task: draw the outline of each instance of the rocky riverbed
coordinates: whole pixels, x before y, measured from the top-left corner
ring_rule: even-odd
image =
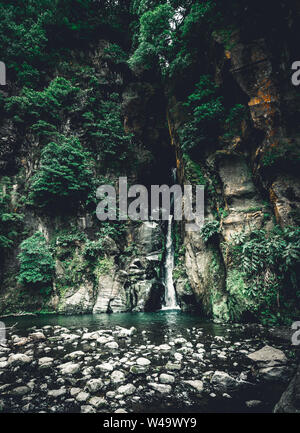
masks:
[[[39,328],[35,327],[18,334],[17,330],[10,332],[5,345],[0,346],[0,411],[5,412],[79,412],[83,413],[112,412],[271,412],[296,371],[295,352],[290,343],[272,339],[269,332],[262,327],[241,325],[225,327],[222,336],[207,332],[200,327],[193,326],[180,332],[171,329],[156,336],[154,331],[114,326],[110,329],[90,330],[86,328],[69,328],[57,325],[47,325]]]

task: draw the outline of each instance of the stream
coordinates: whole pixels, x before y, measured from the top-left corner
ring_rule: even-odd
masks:
[[[165,310],[154,313],[128,313],[73,316],[47,315],[1,319],[8,328],[17,322],[16,326],[7,332],[7,343],[0,347],[0,411],[5,412],[74,412],[88,413],[101,412],[117,413],[134,412],[153,413],[166,412],[170,413],[221,412],[271,412],[295,371],[296,361],[290,342],[274,337],[271,330],[258,325],[228,325],[203,322],[199,316],[184,313],[178,310],[172,311]]]

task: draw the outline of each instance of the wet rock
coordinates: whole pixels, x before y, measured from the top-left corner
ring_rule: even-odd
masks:
[[[81,358],[86,354],[82,351],[75,351],[70,353],[66,355],[65,355],[64,359],[69,360],[74,360],[80,358]]]
[[[204,387],[203,382],[200,380],[186,380],[182,382],[195,390],[199,393],[201,393],[203,391]]]
[[[295,375],[289,384],[286,390],[282,395],[279,401],[276,405],[274,409],[274,413],[300,413],[300,366]]]
[[[285,355],[281,350],[274,348],[270,346],[264,346],[263,348],[246,356],[251,360],[259,365],[268,363],[269,366],[272,366],[280,364],[284,364],[288,361]]]
[[[83,391],[79,392],[76,396],[76,401],[78,401],[80,403],[86,402],[90,396],[89,394]]]
[[[213,375],[211,379],[211,383],[216,391],[221,392],[225,392],[234,390],[237,388],[239,384],[237,380],[231,377],[228,373],[221,371],[216,371]]]
[[[88,402],[89,404],[90,405],[96,408],[96,409],[107,406],[107,402],[103,397],[99,397],[95,396],[91,398],[90,398]]]
[[[113,341],[111,342],[109,342],[105,344],[105,347],[111,349],[118,349],[119,347],[118,343]]]
[[[75,397],[81,390],[81,388],[74,388],[76,387],[70,389],[70,393],[71,397]]]
[[[88,381],[86,385],[86,389],[92,393],[96,393],[98,391],[103,388],[104,384],[101,378],[96,378]]]
[[[116,370],[112,372],[111,377],[110,377],[113,384],[116,384],[121,383],[125,381],[125,376],[123,372],[118,370]]]
[[[149,370],[148,366],[144,366],[134,365],[130,367],[130,372],[134,374],[143,374],[145,373]]]
[[[282,382],[288,381],[291,372],[290,369],[285,366],[276,366],[272,367],[269,367],[263,368],[259,370],[259,375],[261,379],[272,382],[273,381],[284,381]]]
[[[133,394],[136,390],[136,387],[132,384],[121,385],[117,390],[117,392],[123,395],[129,395]]]
[[[171,346],[170,346],[167,344],[163,344],[159,346],[158,345],[157,349],[162,352],[167,353],[171,350]]]
[[[50,367],[53,363],[53,358],[49,357],[43,357],[38,360],[38,364],[41,369]]]
[[[48,391],[48,396],[54,398],[58,398],[64,396],[66,393],[66,389],[62,388],[61,389],[53,390]]]
[[[13,395],[20,396],[27,394],[31,391],[29,387],[27,386],[22,386],[14,388],[11,392]]]
[[[169,361],[166,365],[167,366],[165,366],[167,370],[174,371],[178,371],[182,369],[182,365],[178,363],[173,363]]]
[[[137,359],[136,362],[139,366],[147,366],[151,364],[151,361],[150,360],[146,358],[141,357]]]
[[[33,359],[24,354],[19,353],[17,354],[13,354],[9,356],[7,363],[9,367],[13,367],[17,365],[24,365],[29,364],[32,360]]]
[[[96,413],[95,407],[94,409],[91,405],[82,405],[81,408],[81,413]]]
[[[159,379],[160,383],[165,384],[171,384],[175,382],[175,377],[171,375],[163,373],[161,375],[160,373]]]
[[[45,335],[41,332],[37,332],[29,334],[29,338],[33,341],[35,342],[44,340],[46,339]]]
[[[79,372],[80,370],[80,364],[72,363],[73,362],[68,362],[57,367],[59,368],[62,375],[73,375]]]
[[[108,363],[103,363],[101,364],[96,366],[96,369],[98,369],[103,372],[112,372],[114,368],[112,364]]]
[[[148,383],[148,386],[152,388],[154,390],[160,393],[161,394],[170,394],[172,389],[172,387],[170,385],[154,383]]]

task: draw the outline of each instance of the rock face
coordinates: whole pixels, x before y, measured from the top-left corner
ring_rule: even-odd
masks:
[[[81,72],[77,83],[80,96],[76,102],[76,113],[94,116],[87,107],[86,93],[95,92],[95,105],[108,104],[117,96],[116,112],[120,109],[118,132],[111,140],[113,146],[121,134],[126,152],[112,165],[103,158],[102,151],[90,151],[94,145],[90,139],[87,124],[70,113],[59,116],[57,129],[64,134],[79,137],[83,148],[90,152],[95,172],[95,181],[104,179],[118,190],[119,173],[128,176],[128,186],[137,184],[146,186],[172,184],[171,171],[176,168],[176,182],[180,184],[205,185],[205,221],[219,223],[218,233],[206,242],[199,231],[187,232],[186,221],[175,222],[173,233],[175,259],[174,282],[178,301],[183,311],[195,311],[217,322],[232,320],[236,321],[254,319],[256,303],[245,294],[249,287],[228,252],[232,236],[241,233],[249,235],[256,229],[269,233],[275,223],[283,227],[300,225],[300,188],[298,151],[300,142],[298,89],[290,84],[290,67],[296,55],[289,41],[298,39],[299,9],[293,1],[289,6],[277,1],[280,13],[277,18],[281,26],[279,50],[272,23],[265,23],[256,31],[246,31],[240,23],[229,25],[232,29],[225,38],[217,31],[204,38],[208,57],[184,71],[184,75],[164,80],[154,65],[155,73],[130,72],[126,61],[116,64],[106,56],[110,41],[95,38],[84,54],[74,47],[72,65]],[[9,233],[41,232],[53,247],[55,267],[50,296],[45,297],[38,289],[34,296],[16,284],[19,267],[20,238],[11,239],[12,247],[0,253],[0,314],[45,310],[68,314],[154,311],[161,308],[164,296],[163,273],[165,254],[166,223],[150,219],[141,223],[137,221],[98,222],[89,196],[89,205],[80,204],[71,208],[67,219],[58,209],[42,212],[35,207],[26,205],[28,188],[39,165],[45,137],[33,131],[31,123],[4,112],[0,124],[0,190],[6,204],[4,219],[15,209],[20,217],[20,227],[12,227]],[[181,132],[188,119],[186,99],[196,87],[198,78],[208,74],[224,102],[223,125],[220,132],[214,122],[208,131],[191,140],[196,148],[189,149]],[[73,71],[64,71],[64,59],[58,59],[60,64],[47,74],[48,82],[60,74],[71,81],[74,77]],[[1,93],[0,103],[5,105],[5,98],[22,95],[22,88],[10,83]],[[262,3],[249,6],[243,13],[264,17],[268,13]],[[101,91],[87,84],[85,65],[92,69],[95,83],[101,83]],[[227,108],[245,108],[245,115],[228,117]],[[266,281],[273,280],[269,272],[265,272]],[[128,140],[123,133],[133,134],[132,140]],[[192,78],[191,83],[185,82],[185,76]],[[188,52],[186,58],[197,57]]]
[[[300,369],[299,366],[295,375],[288,386],[286,390],[282,395],[279,401],[276,405],[274,409],[274,413],[300,413]]]

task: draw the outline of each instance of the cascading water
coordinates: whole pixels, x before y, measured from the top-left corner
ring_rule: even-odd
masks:
[[[162,310],[169,310],[180,309],[176,299],[176,294],[173,281],[174,257],[174,252],[172,236],[172,225],[173,215],[169,215],[167,231],[166,244],[166,251],[164,269],[164,277],[165,295],[165,299],[163,307],[162,305]],[[175,184],[176,178],[176,169],[172,169],[172,177]]]

